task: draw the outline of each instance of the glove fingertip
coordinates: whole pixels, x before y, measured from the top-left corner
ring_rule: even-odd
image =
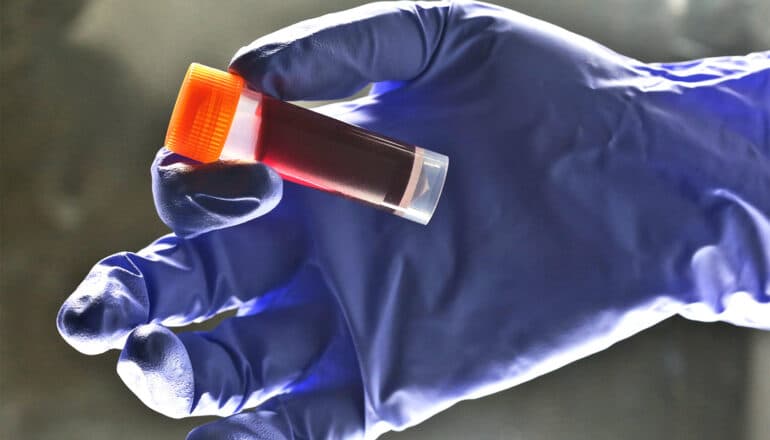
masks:
[[[58,312],[56,322],[59,333],[66,342],[82,353],[89,355],[101,354],[111,349],[120,348],[129,332],[137,325],[145,321],[147,317],[147,303],[145,286],[140,276],[130,270],[131,263],[126,253],[120,253],[106,258],[93,267],[84,280],[64,302]]]
[[[185,347],[176,335],[165,327],[154,324],[137,327],[129,336],[117,364],[117,373],[132,392],[148,407],[160,413],[173,418],[182,418],[190,415],[194,394],[194,383],[191,362]]]
[[[227,70],[244,78],[249,85],[256,90],[277,98],[290,101],[299,100],[331,100],[349,97],[364,88],[371,81],[354,68],[336,71],[328,66],[329,54],[320,50],[318,45],[310,38],[299,38],[293,41],[263,43],[259,40],[238,50]],[[345,60],[337,60],[337,64],[351,64]]]
[[[259,45],[254,44],[242,47],[238,50],[229,64],[228,71],[245,78],[248,84],[262,92],[280,99],[288,99],[284,92],[286,87],[283,70],[279,62],[280,58],[274,55],[286,46],[286,44],[275,44]]]

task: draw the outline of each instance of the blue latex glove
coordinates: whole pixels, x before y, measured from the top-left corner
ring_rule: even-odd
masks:
[[[371,82],[376,83],[369,97],[318,109],[328,115],[449,155],[451,164],[442,200],[427,227],[321,192],[287,183],[282,190],[276,173],[259,164],[194,164],[161,150],[152,167],[154,195],[160,216],[175,231],[136,253],[121,253],[100,261],[62,307],[57,324],[66,341],[88,355],[122,347],[118,374],[149,407],[172,417],[209,414],[232,416],[195,429],[189,438],[373,438],[386,431],[413,425],[461,400],[480,397],[519,384],[598,351],[674,315],[768,329],[770,321],[770,53],[669,64],[644,64],[549,24],[498,7],[474,2],[385,3],[371,5],[306,21],[258,40],[238,52],[230,66],[256,89],[287,100],[343,98]],[[232,307],[240,312],[211,331],[175,334],[166,328],[201,321]]]

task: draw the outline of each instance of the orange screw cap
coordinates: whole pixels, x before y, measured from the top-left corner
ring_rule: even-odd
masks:
[[[166,147],[178,154],[204,163],[213,162],[219,158],[232,123],[244,83],[243,78],[233,74],[199,64],[192,63],[185,76],[174,107],[165,140]]]

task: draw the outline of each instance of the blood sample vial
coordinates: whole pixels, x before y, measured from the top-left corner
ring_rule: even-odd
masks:
[[[448,158],[441,154],[392,139],[248,89],[240,76],[194,63],[187,71],[174,108],[166,137],[166,146],[176,153],[204,163],[220,160],[251,160],[260,161],[272,167],[286,180],[327,192],[344,196],[383,209],[423,225],[429,222],[439,200],[448,168]]]

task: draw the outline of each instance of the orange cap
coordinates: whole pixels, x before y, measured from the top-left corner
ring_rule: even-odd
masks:
[[[165,140],[166,147],[178,154],[204,163],[216,161],[220,155],[233,120],[240,95],[245,83],[241,77],[196,63],[192,63],[185,76],[174,107]]]

